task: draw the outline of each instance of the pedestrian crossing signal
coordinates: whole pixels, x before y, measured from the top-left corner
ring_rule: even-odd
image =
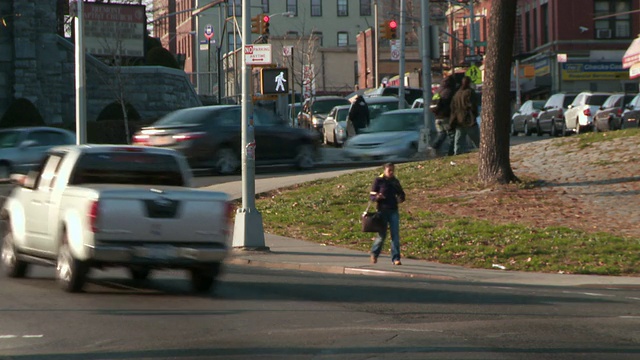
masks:
[[[288,68],[262,68],[260,73],[261,81],[261,92],[263,95],[272,94],[286,94],[289,92],[288,81]]]

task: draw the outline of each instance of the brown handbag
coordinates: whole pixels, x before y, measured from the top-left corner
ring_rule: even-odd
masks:
[[[385,229],[385,225],[380,213],[376,211],[371,213],[369,210],[372,202],[370,201],[367,207],[361,216],[361,223],[363,232],[380,232]]]

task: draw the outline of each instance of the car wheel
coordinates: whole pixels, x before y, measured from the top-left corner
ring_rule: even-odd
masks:
[[[529,127],[528,123],[526,120],[524,123],[524,127],[523,131],[526,136],[530,136],[532,132],[531,128],[530,130]]]
[[[239,166],[240,162],[235,152],[230,148],[222,148],[218,150],[216,155],[215,168],[216,172],[222,175],[227,175],[232,174],[236,171]]]
[[[129,272],[129,273],[132,279],[136,281],[142,281],[148,279],[151,272],[149,268],[134,266],[128,268]]]
[[[297,150],[297,154],[295,158],[295,162],[296,166],[300,169],[312,169],[315,165],[315,161],[314,156],[315,158],[314,150],[313,146],[309,144],[301,144]]]
[[[200,293],[204,293],[210,291],[213,287],[215,283],[216,278],[220,272],[221,266],[219,263],[217,263],[210,266],[203,266],[189,269],[191,279],[192,289],[196,292]]]
[[[9,164],[2,162],[4,163],[0,163],[0,179],[8,179],[10,176],[11,172],[11,168],[9,165]]]
[[[56,277],[62,289],[68,292],[77,292],[81,291],[85,283],[87,271],[86,263],[74,258],[71,252],[66,234],[63,237],[63,242],[60,247],[58,253],[56,269]]]
[[[28,269],[28,263],[18,259],[17,253],[14,242],[13,234],[7,219],[4,229],[3,240],[1,253],[2,263],[5,272],[9,277],[16,278],[25,277]]]
[[[558,134],[556,127],[555,121],[551,121],[550,135],[551,137],[555,137],[559,135]]]
[[[511,123],[511,134],[512,136],[516,136],[518,135],[518,131],[516,131],[515,124],[513,120]]]

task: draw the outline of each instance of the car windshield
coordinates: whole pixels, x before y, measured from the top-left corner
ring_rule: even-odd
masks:
[[[170,155],[131,151],[116,151],[100,153],[85,153],[79,159],[69,184],[76,185],[90,183],[113,184],[131,184],[175,186],[184,186],[184,182],[180,167],[175,157]]]
[[[370,133],[400,131],[406,131],[417,130],[422,123],[423,117],[422,113],[402,113],[391,113],[393,114],[386,113],[381,115],[377,118],[372,120],[371,125],[364,131]]]
[[[342,109],[337,111],[336,117],[336,121],[346,121],[347,119],[349,109],[348,108],[346,109]]]
[[[347,105],[349,104],[348,100],[344,99],[337,99],[333,100],[326,100],[318,101],[313,104],[313,113],[316,114],[328,114],[331,110],[333,107],[341,105]]]
[[[211,112],[205,111],[202,109],[183,109],[168,114],[163,117],[154,123],[154,125],[160,125],[164,126],[171,125],[178,125],[182,126],[189,125],[201,125],[207,118],[211,116]]]
[[[609,96],[610,95],[592,95],[587,99],[586,104],[591,105],[596,105],[600,106],[606,101]]]
[[[4,131],[0,132],[0,148],[7,148],[14,147],[18,144],[17,143],[20,133],[19,131]]]
[[[567,95],[564,97],[563,106],[565,108],[567,108],[571,103],[572,105],[573,101],[577,95]]]
[[[545,101],[543,100],[539,100],[541,101],[533,101],[533,108],[538,110],[542,110],[545,104]]]

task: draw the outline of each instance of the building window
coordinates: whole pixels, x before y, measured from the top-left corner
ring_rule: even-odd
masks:
[[[360,16],[370,16],[372,15],[371,0],[360,0]]]
[[[298,15],[298,7],[297,0],[287,0],[287,12],[292,13],[294,17]]]
[[[348,16],[348,0],[337,0],[337,15],[340,16]]]
[[[322,0],[311,0],[311,16],[322,16]]]
[[[323,46],[323,33],[319,31],[312,31],[312,37],[317,40],[319,46]]]
[[[597,20],[594,21],[595,32],[595,36],[597,39],[620,38],[631,38],[631,14],[627,13],[631,11],[631,0],[597,0],[594,2],[595,10],[595,17],[613,14],[620,14],[619,15]],[[626,12],[626,14],[621,14]]]
[[[299,37],[299,33],[296,31],[287,31],[286,35],[286,39],[287,38],[297,39]]]
[[[269,12],[269,0],[262,0],[262,12],[268,14]]]
[[[242,15],[242,10],[241,3],[242,5],[242,0],[228,0],[227,12],[227,16],[231,17],[235,16],[236,17],[241,17]]]
[[[348,33],[346,32],[338,32],[337,37],[337,46],[342,47],[347,46],[349,45],[348,38]]]

